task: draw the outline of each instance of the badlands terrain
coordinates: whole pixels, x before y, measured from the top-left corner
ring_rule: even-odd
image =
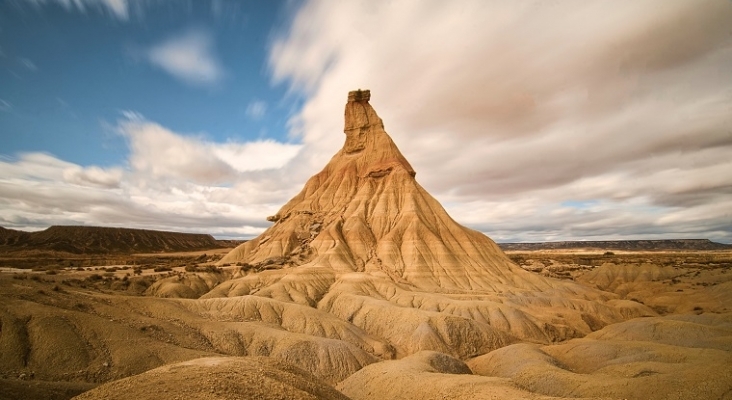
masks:
[[[506,253],[485,235],[458,225],[416,181],[416,173],[394,144],[370,103],[369,91],[350,92],[345,111],[345,144],[323,170],[310,179],[300,193],[269,218],[273,225],[258,237],[230,249],[218,242],[195,252],[152,252],[164,243],[149,232],[144,249],[135,250],[126,245],[132,232],[115,231],[116,240],[102,240],[108,253],[73,252],[74,246],[42,251],[30,245],[3,255],[0,281],[0,399],[326,399],[732,399],[732,251],[723,247],[714,249],[542,248],[507,247]],[[180,250],[210,240],[202,237],[175,236]],[[2,230],[3,237],[18,235]]]

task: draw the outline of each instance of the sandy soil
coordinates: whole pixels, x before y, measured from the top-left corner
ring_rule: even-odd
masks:
[[[605,305],[629,316],[611,324],[600,320],[604,307],[593,310],[598,321],[590,321],[588,333],[554,340],[525,327],[503,326],[480,315],[490,296],[477,292],[435,294],[401,289],[375,279],[343,279],[330,283],[324,296],[313,306],[254,294],[237,297],[216,297],[217,287],[241,279],[261,279],[278,271],[243,274],[234,266],[220,272],[150,271],[121,280],[130,269],[102,277],[101,270],[63,270],[54,275],[5,269],[0,274],[0,320],[1,398],[67,399],[101,384],[139,375],[157,367],[205,357],[240,357],[263,356],[281,363],[271,365],[273,371],[294,365],[326,386],[337,389],[350,398],[659,398],[730,398],[732,391],[732,271],[726,265],[730,253],[673,253],[676,264],[667,266],[669,254],[631,254],[597,265],[577,270],[587,253],[554,253],[534,256],[549,263],[555,272],[572,271],[573,277],[563,279],[607,293]],[[193,390],[176,383],[156,395],[160,398],[175,398]],[[231,387],[232,398],[250,398],[243,394],[255,392],[251,383]],[[143,377],[151,386],[171,379],[155,373]],[[170,287],[188,287],[196,299],[186,299]],[[88,393],[86,398],[110,398],[109,389]],[[216,384],[226,388],[236,375],[224,375]],[[635,317],[639,307],[645,307],[647,316]],[[355,300],[361,304],[354,314],[350,306]],[[128,390],[119,390],[116,398],[124,398]],[[531,273],[542,276],[544,268]],[[287,380],[277,390],[286,390]],[[166,287],[168,298],[161,298]],[[532,261],[523,266],[532,269]]]

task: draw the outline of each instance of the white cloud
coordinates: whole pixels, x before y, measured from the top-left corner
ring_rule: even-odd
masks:
[[[12,109],[13,108],[11,103],[6,100],[2,99],[0,99],[0,111],[5,112],[11,111]]]
[[[261,140],[242,144],[230,143],[213,146],[211,150],[217,156],[239,172],[252,171],[270,169],[278,169],[284,166],[300,152],[302,145],[280,143],[273,140]]]
[[[123,174],[122,170],[119,168],[115,168],[106,170],[96,166],[92,166],[84,168],[77,166],[73,166],[62,171],[65,182],[73,183],[82,186],[86,186],[106,188],[110,189],[119,187]]]
[[[703,237],[732,243],[732,161],[732,84],[727,73],[732,69],[732,2],[705,0],[490,2],[480,0],[444,1],[348,1],[305,0],[294,16],[291,26],[272,44],[270,63],[273,78],[306,95],[306,103],[290,123],[298,145],[269,141],[213,143],[202,134],[178,133],[128,111],[119,127],[131,146],[127,165],[108,168],[78,166],[45,154],[25,154],[14,160],[0,160],[0,225],[15,227],[44,227],[56,222],[208,232],[220,235],[254,235],[269,224],[264,220],[299,190],[307,178],[319,171],[343,143],[343,106],[349,89],[372,89],[372,102],[396,143],[415,168],[418,181],[441,201],[457,221],[481,230],[500,241],[623,238]],[[211,37],[195,30],[162,43],[148,51],[148,60],[181,80],[200,85],[220,82],[224,73],[214,55]],[[0,110],[10,110],[10,103],[0,100]],[[259,113],[252,102],[251,118]]]
[[[716,204],[728,204],[732,195],[731,166],[724,155],[732,154],[732,82],[724,71],[732,70],[732,3],[724,1],[663,0],[640,2],[587,1],[511,2],[370,1],[336,2],[312,0],[304,2],[287,30],[271,45],[270,64],[275,82],[285,82],[308,97],[301,112],[291,121],[306,147],[295,161],[304,176],[316,172],[339,147],[342,128],[342,109],[347,91],[359,88],[372,89],[372,103],[385,122],[387,130],[416,169],[418,181],[441,200],[456,218],[499,239],[518,239],[662,236],[707,236],[732,243],[732,216]],[[572,206],[587,201],[596,206],[588,208]]]
[[[301,145],[283,143],[272,140],[263,140],[239,143],[235,142],[215,143],[208,141],[202,136],[182,135],[171,131],[155,123],[147,121],[138,114],[125,112],[127,119],[121,123],[119,129],[128,140],[131,152],[129,162],[133,168],[156,178],[167,178],[171,177],[206,184],[233,183],[240,179],[243,172],[282,168],[300,152]]]
[[[18,62],[25,68],[31,71],[37,71],[38,69],[36,65],[29,59],[21,57],[22,58],[18,58]]]
[[[138,113],[126,111],[117,129],[127,138],[130,151],[127,165],[109,167],[81,166],[44,153],[23,153],[15,159],[0,158],[0,226],[24,229],[39,229],[54,224],[69,224],[115,226],[211,233],[221,237],[252,237],[271,224],[264,217],[272,214],[298,190],[281,170],[298,152],[301,146],[267,140],[263,141],[218,143],[208,140],[202,135],[187,135],[174,132],[158,124],[146,120]]]
[[[225,75],[224,70],[214,53],[213,40],[210,34],[201,30],[190,30],[180,35],[172,37],[150,48],[147,52],[148,61],[177,78],[194,85],[209,85],[219,82]]]
[[[44,5],[48,3],[56,3],[61,5],[66,9],[70,11],[75,10],[85,13],[89,8],[106,11],[115,17],[121,20],[127,20],[129,17],[129,4],[128,0],[25,0],[37,6]]]
[[[261,100],[257,100],[249,103],[247,107],[245,112],[248,117],[257,120],[262,118],[265,114],[267,110],[267,103]]]
[[[235,171],[231,166],[217,157],[209,151],[202,138],[190,137],[179,135],[157,124],[144,121],[129,121],[124,123],[119,127],[128,139],[131,152],[129,160],[131,167],[136,170],[145,172],[155,179],[168,178],[190,179],[195,182],[204,183],[218,183],[230,181],[235,177]]]

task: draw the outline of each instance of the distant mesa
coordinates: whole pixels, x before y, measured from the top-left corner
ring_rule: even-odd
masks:
[[[502,243],[498,245],[505,251],[565,250],[578,249],[612,250],[629,251],[698,251],[727,250],[732,249],[732,245],[713,242],[707,239],[667,239],[665,240],[626,240],[604,241],[568,241],[548,242],[526,243]]]
[[[36,232],[24,232],[0,227],[0,251],[6,252],[29,251],[51,251],[75,254],[124,254],[146,252],[170,252],[204,250],[226,247],[226,243],[221,243],[208,234],[198,234],[123,228],[79,226],[51,226],[45,230]]]

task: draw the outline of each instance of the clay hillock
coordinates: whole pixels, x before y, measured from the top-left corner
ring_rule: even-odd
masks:
[[[456,400],[467,399],[485,400],[502,399],[533,399],[542,398],[518,387],[509,379],[473,375],[471,370],[463,361],[438,352],[423,351],[399,360],[387,361],[368,366],[338,384],[337,388],[351,399],[358,400],[402,399]]]
[[[576,278],[577,282],[593,287],[618,294],[621,298],[643,303],[660,314],[688,312],[700,313],[705,312],[725,313],[732,310],[732,280],[728,273],[730,269],[727,263],[714,265],[708,265],[692,263],[671,266],[667,265],[657,265],[647,262],[636,264],[619,264],[607,263],[591,270]]]
[[[732,361],[732,355],[729,351],[731,330],[729,314],[725,316],[698,316],[651,318],[639,319],[607,327],[584,338],[571,340],[565,343],[546,346],[523,344],[508,346],[469,361],[468,364],[474,373],[488,377],[510,379],[516,386],[544,395],[562,397],[621,398],[630,399],[725,399],[732,390],[732,378],[728,367]]]
[[[548,346],[526,343],[513,344],[464,362],[440,353],[421,352],[396,361],[387,361],[367,366],[339,384],[337,388],[353,399],[374,400],[388,398],[413,399],[523,399],[546,398],[615,399],[724,399],[732,388],[732,380],[726,367],[732,359],[729,351],[731,330],[729,316],[696,316],[643,318],[613,325],[582,338]]]
[[[227,299],[193,300],[104,294],[67,283],[54,284],[43,279],[5,279],[0,286],[0,295],[4,300],[0,305],[0,379],[9,377],[49,382],[100,383],[122,378],[167,364],[201,357],[221,355],[242,356],[265,356],[291,363],[330,383],[336,383],[365,366],[384,358],[393,358],[393,349],[383,340],[372,336],[355,326],[317,309],[254,296]]]
[[[78,400],[92,399],[125,400],[158,400],[162,398],[175,399],[180,398],[229,400],[277,400],[282,399],[305,400],[347,400],[348,398],[330,386],[307,373],[284,362],[265,357],[213,357],[197,359],[165,366],[134,376],[103,385],[74,398]]]
[[[155,252],[175,252],[213,249],[225,247],[210,235],[123,228],[76,226],[51,226],[45,230],[36,232],[26,232],[4,229],[0,233],[0,251],[5,253],[25,251],[49,251],[73,254],[121,254]]]
[[[732,249],[732,245],[714,242],[707,239],[669,239],[667,240],[626,240],[604,241],[570,241],[548,242],[526,243],[500,243],[499,247],[505,251],[528,251],[551,250],[589,249],[602,250],[636,251],[683,251],[696,250],[700,251],[709,250],[728,250]]]

